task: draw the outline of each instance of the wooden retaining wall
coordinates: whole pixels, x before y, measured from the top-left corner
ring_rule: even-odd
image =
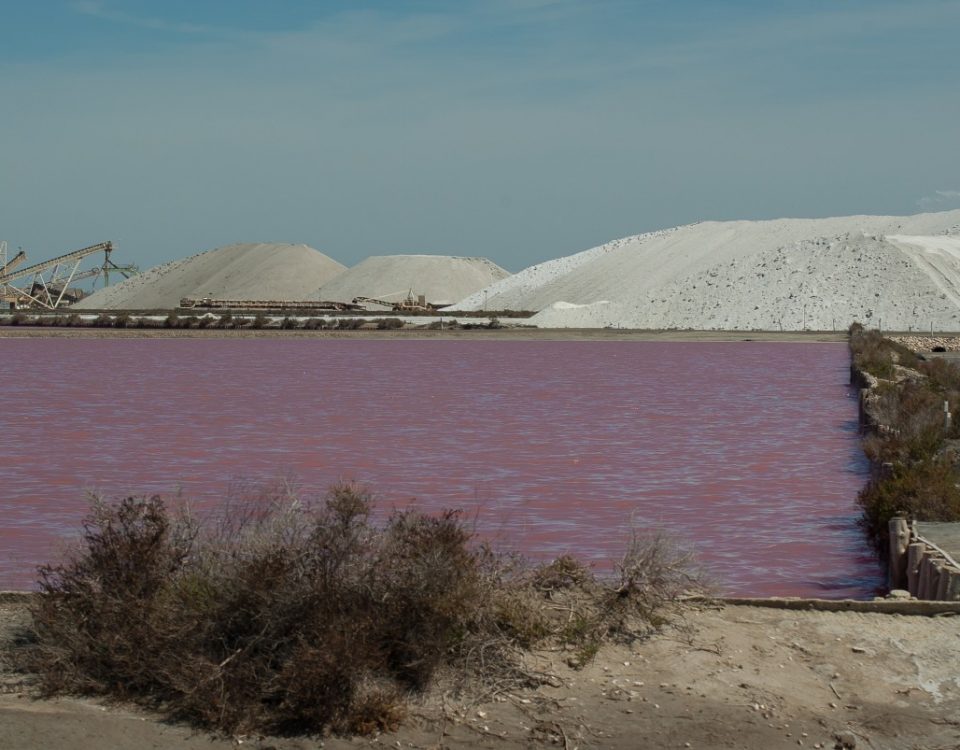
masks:
[[[889,521],[889,575],[891,589],[905,590],[918,599],[937,601],[960,601],[960,565],[950,552],[919,533],[916,522],[910,523],[902,516],[896,516]],[[956,524],[944,524],[944,526],[956,526]]]

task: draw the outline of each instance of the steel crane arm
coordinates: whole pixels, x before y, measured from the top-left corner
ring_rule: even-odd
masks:
[[[20,250],[13,258],[8,261],[6,265],[0,270],[0,274],[5,275],[11,273],[15,267],[20,265],[27,259],[26,251]]]
[[[112,243],[108,241],[74,251],[21,269],[12,273],[5,273],[0,276],[0,284],[6,284],[17,279],[41,272],[71,260],[78,260],[100,251],[110,252],[112,248]]]

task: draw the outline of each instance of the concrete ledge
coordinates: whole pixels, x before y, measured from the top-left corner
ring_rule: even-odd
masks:
[[[834,600],[785,597],[755,598],[722,597],[713,599],[701,598],[705,602],[712,601],[735,606],[749,606],[781,609],[832,612],[853,612],[876,613],[921,616],[960,615],[960,602],[952,601],[900,600],[893,599],[885,600]]]

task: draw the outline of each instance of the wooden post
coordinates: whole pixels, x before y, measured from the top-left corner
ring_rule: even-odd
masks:
[[[940,561],[935,564],[935,568],[937,573],[937,583],[936,594],[933,598],[938,601],[942,601],[946,600],[948,584],[948,573],[949,569],[946,561]]]
[[[917,597],[922,600],[928,600],[930,597],[930,588],[932,573],[932,562],[929,555],[924,555],[920,565],[920,571]]]
[[[946,601],[960,601],[960,571],[953,569],[949,569],[947,576],[948,580],[945,598]]]
[[[889,539],[889,580],[891,589],[903,589],[907,583],[907,550],[910,538],[909,524],[903,515],[896,515],[888,521]]]
[[[907,569],[908,589],[911,594],[919,597],[919,580],[920,566],[926,550],[926,545],[921,542],[915,542],[908,545],[907,558]]]

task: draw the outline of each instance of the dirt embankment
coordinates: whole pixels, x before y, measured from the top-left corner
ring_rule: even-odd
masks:
[[[396,733],[372,738],[264,737],[215,738],[127,707],[108,706],[84,699],[36,700],[30,693],[30,676],[12,673],[6,657],[0,679],[0,747],[24,750],[58,747],[86,750],[114,747],[226,749],[240,745],[265,750],[303,750],[322,747],[485,748],[831,748],[846,745],[867,748],[943,748],[960,746],[960,631],[955,618],[782,610],[744,606],[690,606],[675,628],[632,647],[605,647],[583,671],[566,667],[564,653],[539,652],[529,655],[537,667],[553,675],[550,687],[497,694],[479,702],[454,697],[440,685],[413,705],[403,727]],[[17,629],[30,625],[22,602],[0,603],[0,654],[9,658]]]
[[[345,330],[213,329],[65,328],[32,326],[0,326],[0,338],[27,338],[38,337],[71,338],[286,338],[340,339],[347,338],[372,339],[493,340],[636,341],[685,342],[745,342],[842,343],[847,341],[847,334],[838,332],[706,331],[599,329],[544,329],[529,327],[503,327],[498,329],[448,330],[408,329],[384,330]]]

